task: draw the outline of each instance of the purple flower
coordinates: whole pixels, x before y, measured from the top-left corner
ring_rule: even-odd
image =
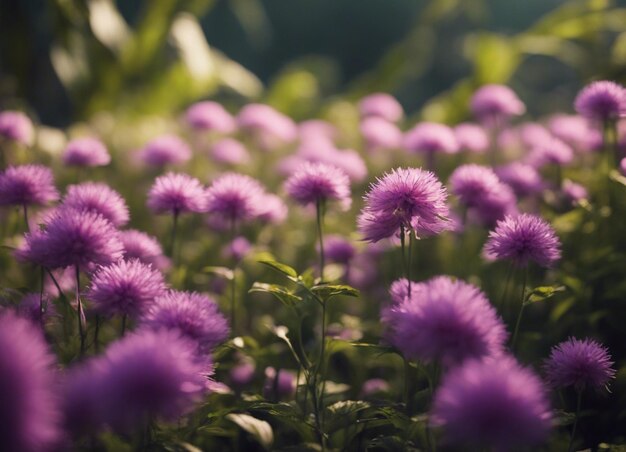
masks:
[[[556,115],[549,120],[549,130],[555,137],[565,142],[576,149],[583,151],[587,151],[591,149],[594,143],[601,140],[601,135],[599,131],[591,126],[590,121],[586,118],[576,115]]]
[[[479,358],[501,354],[507,336],[504,324],[484,294],[476,287],[459,280],[453,280],[443,275],[420,284],[412,285],[411,296],[407,296],[384,312],[383,321],[388,329],[388,339],[407,359],[415,359],[427,362],[437,360],[447,365],[455,364],[469,358]]]
[[[467,207],[478,207],[490,192],[499,190],[502,184],[491,168],[484,166],[473,164],[467,164],[457,167],[451,175],[449,181],[452,193]]]
[[[16,252],[16,256],[21,260],[32,262],[46,267],[50,269],[77,266],[82,269],[86,269],[99,265],[108,265],[120,259],[123,254],[123,246],[118,238],[117,231],[113,225],[100,214],[68,208],[61,208],[56,210],[44,225],[44,229],[26,234],[25,246]]]
[[[224,138],[213,145],[211,149],[211,155],[214,160],[219,163],[237,165],[249,163],[251,159],[250,155],[245,146],[240,142],[231,138]]]
[[[234,117],[219,103],[211,101],[204,101],[193,104],[186,110],[185,118],[186,122],[194,129],[199,130],[214,131],[219,133],[228,134],[236,131],[236,123]]]
[[[360,131],[368,150],[378,150],[395,149],[401,146],[403,137],[402,133],[398,127],[393,123],[380,117],[372,116],[363,119],[360,124]]]
[[[239,364],[232,368],[229,374],[233,385],[238,388],[242,389],[250,385],[251,382],[253,381],[256,368],[254,362],[244,362]]]
[[[81,138],[70,141],[66,147],[62,157],[64,164],[68,166],[92,167],[101,166],[109,165],[111,158],[106,147],[100,140],[93,138]]]
[[[28,146],[32,145],[34,138],[34,131],[32,122],[24,113],[17,111],[4,111],[0,113],[0,137],[10,141],[13,141]]]
[[[104,404],[106,398],[103,394],[103,376],[104,372],[103,359],[93,358],[83,364],[80,364],[69,369],[64,373],[62,382],[63,414],[65,430],[75,437],[90,433],[96,433],[105,421]]]
[[[444,428],[444,441],[465,447],[478,446],[500,451],[516,450],[521,447],[535,445],[543,441],[547,436],[551,427],[551,415],[547,396],[540,380],[532,371],[522,367],[511,357],[481,360],[471,360],[452,370],[444,378],[435,395],[431,415],[431,424]]]
[[[245,258],[252,249],[252,245],[246,238],[242,236],[238,236],[231,241],[222,251],[222,256],[227,259],[231,259],[238,262]]]
[[[259,220],[267,223],[278,224],[284,222],[288,214],[288,208],[281,198],[277,195],[266,193],[263,197],[258,215]]]
[[[459,151],[459,145],[452,129],[446,125],[429,122],[423,122],[418,124],[412,129],[406,132],[404,139],[404,146],[410,151],[416,153],[421,153],[432,154],[436,153],[453,154]]]
[[[224,173],[214,180],[210,187],[206,191],[207,200],[205,211],[222,219],[228,222],[237,222],[253,220],[257,218],[263,210],[263,203],[266,193],[264,188],[259,181],[249,176],[242,174],[229,172]]]
[[[19,166],[10,166],[4,172],[0,173],[0,205],[14,205],[19,206],[40,205],[44,205],[59,199],[59,194],[54,184],[54,179],[51,170],[47,167],[40,165],[23,165]]]
[[[365,97],[360,101],[358,106],[361,117],[378,117],[393,123],[398,122],[404,115],[403,109],[399,102],[391,95],[386,93],[375,93]]]
[[[392,283],[390,287],[389,292],[393,304],[399,304],[403,302],[407,298],[409,294],[408,288],[409,286],[407,278],[399,278]],[[412,289],[417,286],[421,287],[422,283],[411,281],[411,287]]]
[[[457,125],[454,129],[455,136],[461,150],[467,150],[473,153],[483,153],[487,151],[490,145],[489,137],[484,128],[476,124],[470,123],[463,123]]]
[[[563,182],[561,189],[564,196],[570,203],[574,204],[578,202],[583,200],[588,199],[588,192],[586,188],[582,185],[574,182],[566,178]]]
[[[63,206],[69,208],[97,213],[101,215],[115,226],[119,227],[127,224],[130,218],[128,206],[125,201],[119,193],[103,183],[93,182],[86,182],[76,185],[71,185],[67,188],[67,192],[63,200]]]
[[[544,185],[540,174],[533,166],[519,162],[514,162],[501,167],[496,168],[496,173],[501,180],[512,188],[517,196],[522,197],[527,196],[541,192]]]
[[[561,165],[565,165],[571,163],[574,157],[574,153],[571,147],[559,139],[553,138],[548,140],[544,140],[533,147],[526,159],[529,164],[536,167],[541,167],[548,164]]]
[[[227,320],[219,311],[217,303],[209,296],[194,292],[170,291],[156,298],[141,320],[141,325],[154,330],[158,330],[163,328],[177,330],[185,337],[195,342],[204,350],[209,350],[225,340],[229,334],[229,328]]]
[[[606,387],[610,379],[615,377],[616,372],[613,368],[614,363],[611,359],[608,349],[596,341],[588,338],[581,340],[571,337],[566,341],[562,342],[551,350],[550,356],[543,365],[549,383],[555,387],[564,387],[573,386],[578,392],[588,387],[599,389]]]
[[[99,268],[94,274],[85,297],[93,302],[97,311],[109,316],[118,315],[127,315],[133,318],[137,318],[149,308],[155,298],[165,293],[166,287],[162,274],[150,266],[135,259],[129,261],[121,260],[111,265]]]
[[[543,267],[550,267],[561,257],[560,242],[551,225],[539,217],[529,214],[522,214],[517,216],[507,216],[502,220],[498,221],[495,230],[490,232],[485,248],[487,256],[497,259],[503,259],[510,260],[518,266],[525,266],[531,261]]]
[[[119,238],[123,245],[124,249],[124,253],[123,257],[125,260],[138,259],[142,262],[155,268],[162,271],[166,270],[170,265],[169,259],[163,255],[163,251],[160,244],[157,239],[141,231],[132,230],[119,231]]]
[[[470,102],[470,108],[475,117],[482,122],[490,126],[494,125],[496,121],[509,119],[510,117],[522,115],[526,110],[525,105],[509,87],[502,85],[491,84],[482,86],[473,95]]]
[[[16,308],[18,315],[28,319],[37,325],[43,326],[53,317],[57,315],[55,307],[49,295],[48,294],[28,293],[20,300],[19,304]]]
[[[358,218],[357,223],[359,231],[365,240],[373,242],[396,235],[401,227],[407,230],[412,230],[418,238],[440,233],[448,228],[447,216],[449,212],[446,202],[447,196],[445,188],[433,173],[415,168],[398,168],[389,173],[386,173],[373,184],[364,198],[365,206]]]
[[[285,183],[285,190],[295,201],[304,206],[331,201],[336,201],[342,210],[349,210],[352,201],[350,190],[350,180],[346,173],[342,170],[334,166],[323,163],[314,163],[304,162],[296,171]]]
[[[364,382],[361,390],[361,394],[365,397],[371,396],[390,391],[390,387],[389,383],[385,380],[380,378],[373,378],[367,380]]]
[[[277,399],[289,398],[294,395],[296,388],[296,377],[295,373],[289,370],[282,369],[278,369],[278,371],[272,367],[265,368],[265,374],[266,378],[263,391],[266,398],[270,398],[274,397]]]
[[[353,259],[356,254],[356,250],[353,244],[347,239],[338,235],[329,235],[324,237],[324,254],[329,261],[347,265]]]
[[[192,151],[186,143],[178,137],[174,135],[164,135],[150,141],[140,152],[140,158],[146,163],[153,166],[164,166],[170,164],[180,164],[189,160],[192,155]]]
[[[582,116],[594,120],[603,121],[613,120],[623,115],[626,111],[626,89],[617,83],[610,81],[597,81],[591,83],[581,90],[577,96],[574,103],[574,107],[578,114]]]
[[[498,189],[489,191],[485,197],[476,208],[474,212],[477,215],[479,222],[489,227],[493,226],[507,215],[516,215],[518,212],[516,204],[516,198],[512,189],[507,184],[500,184]]]
[[[49,351],[41,332],[29,320],[23,319],[6,310],[0,316],[0,401],[0,445],[3,450],[32,452],[51,451],[61,437],[60,424],[60,411],[55,394],[56,375],[54,371],[55,361],[53,356]]]
[[[554,138],[548,130],[547,128],[540,124],[531,122],[521,124],[517,129],[517,132],[522,145],[525,147],[530,148],[541,146],[553,140]]]
[[[140,428],[151,418],[158,418],[171,421],[191,410],[207,390],[207,363],[197,357],[195,345],[181,337],[178,332],[162,330],[160,331],[143,331],[129,335],[111,344],[102,358],[99,371],[95,377],[96,383],[94,390],[98,391],[99,411],[104,422],[119,432],[128,432],[135,428]]]
[[[279,112],[268,105],[260,104],[248,104],[241,109],[236,119],[239,128],[252,134],[258,141],[258,143],[263,149],[268,150],[280,145],[291,143],[297,139],[298,131],[297,127],[291,118]]]
[[[154,213],[170,213],[175,215],[188,212],[200,212],[204,210],[206,206],[206,195],[205,190],[201,183],[195,178],[183,173],[176,173],[170,172],[166,174],[158,177],[149,191],[147,205]]]
[[[336,137],[338,132],[334,125],[326,121],[317,119],[302,121],[298,126],[299,137],[301,142],[320,139],[326,140],[332,143]]]

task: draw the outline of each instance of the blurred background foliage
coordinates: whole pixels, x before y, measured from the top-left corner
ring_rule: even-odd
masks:
[[[0,108],[25,108],[41,122],[59,128],[106,110],[124,118],[175,113],[193,101],[209,97],[218,98],[234,109],[249,100],[265,101],[297,119],[313,116],[328,116],[346,100],[353,100],[371,91],[386,91],[396,95],[414,117],[454,123],[465,118],[468,96],[476,86],[488,82],[510,83],[531,108],[531,114],[540,115],[568,109],[570,100],[583,83],[595,77],[623,80],[626,68],[626,0],[516,0],[175,0],[3,0],[0,12]]]

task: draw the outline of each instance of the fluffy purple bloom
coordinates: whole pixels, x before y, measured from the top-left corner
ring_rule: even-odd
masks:
[[[128,432],[135,428],[141,428],[151,417],[172,421],[192,409],[206,391],[207,387],[207,363],[198,358],[194,344],[180,336],[178,332],[162,330],[160,331],[143,331],[129,335],[109,346],[99,365],[99,371],[94,377],[98,384],[93,386],[98,395],[100,418],[117,432]]]
[[[260,104],[248,104],[241,109],[236,119],[239,128],[252,134],[258,140],[261,147],[268,150],[273,148],[279,145],[291,143],[297,139],[298,131],[297,127],[291,118],[279,112],[268,105]]]
[[[167,269],[170,265],[169,259],[164,254],[161,246],[157,239],[141,231],[132,230],[119,231],[119,238],[123,245],[124,249],[124,253],[123,257],[125,260],[138,259],[142,262],[162,271]]]
[[[520,366],[512,357],[501,357],[496,359],[470,360],[446,375],[435,395],[431,415],[431,424],[444,428],[444,441],[465,447],[478,446],[497,451],[516,450],[521,447],[535,445],[543,441],[547,436],[551,427],[551,415],[547,395],[541,381],[532,371]]]
[[[224,138],[213,145],[211,149],[211,155],[214,160],[219,163],[236,165],[249,163],[251,159],[250,155],[245,146],[241,142],[231,138]]]
[[[50,269],[76,266],[85,270],[94,266],[110,264],[120,259],[123,254],[123,246],[118,237],[116,228],[100,214],[68,208],[61,208],[54,212],[45,224],[44,229],[25,234],[25,246],[16,252],[18,259],[40,264]]]
[[[121,260],[111,265],[99,268],[94,274],[85,297],[93,302],[96,310],[108,316],[119,315],[127,315],[133,318],[137,318],[150,307],[155,298],[165,293],[166,287],[162,274],[151,266],[136,259],[128,261]]]
[[[140,151],[140,156],[141,160],[150,165],[155,166],[163,166],[171,164],[180,164],[189,160],[192,156],[192,152],[188,145],[181,139],[174,135],[163,135],[152,140],[146,144],[144,148]]]
[[[251,382],[253,381],[256,368],[254,362],[244,362],[232,368],[229,374],[233,385],[238,388],[244,388],[250,385]]]
[[[67,188],[67,192],[63,200],[63,206],[75,209],[88,211],[100,214],[114,225],[118,227],[125,225],[130,219],[129,209],[123,197],[117,192],[104,183],[92,182],[86,182],[76,185],[71,185]]]
[[[229,334],[228,322],[220,312],[217,304],[211,297],[195,292],[170,291],[156,298],[141,320],[141,325],[150,329],[157,330],[164,328],[178,331],[185,337],[195,342],[204,350],[209,350],[225,340]]]
[[[0,137],[10,141],[16,142],[28,146],[32,145],[34,138],[34,130],[32,122],[24,113],[17,111],[4,111],[0,113]]]
[[[342,170],[332,165],[321,163],[314,163],[304,162],[296,171],[285,183],[285,190],[295,201],[304,206],[311,205],[328,201],[336,201],[342,210],[348,210],[352,202],[350,188],[350,180],[346,173]]]
[[[393,304],[399,304],[407,298],[409,294],[408,290],[409,284],[407,278],[399,278],[392,283],[390,287],[389,292]],[[411,281],[411,287],[412,289],[418,285],[424,284],[413,281]]]
[[[219,103],[211,101],[204,101],[193,104],[186,110],[185,118],[186,122],[194,129],[199,130],[213,131],[226,134],[236,131],[236,123],[234,117]]]
[[[593,120],[604,121],[613,120],[625,114],[626,112],[626,90],[623,86],[611,81],[597,81],[589,84],[578,93],[573,106],[579,115]]]
[[[474,164],[467,164],[457,167],[451,175],[449,181],[452,193],[467,207],[475,207],[479,206],[488,194],[501,188],[501,183],[499,179],[492,169],[488,167]]]
[[[288,214],[288,210],[287,206],[280,197],[274,194],[267,193],[263,196],[258,217],[259,220],[267,223],[278,224],[284,222]]]
[[[533,166],[540,167],[550,164],[559,165],[565,165],[571,163],[574,157],[574,153],[571,147],[559,139],[553,138],[548,140],[544,140],[533,147],[527,157],[527,162]]]
[[[515,195],[512,189],[507,185],[502,183],[497,190],[493,190],[489,192],[476,208],[473,213],[478,217],[479,222],[489,227],[493,226],[507,215],[516,215],[518,212]]]
[[[399,128],[393,123],[379,117],[368,117],[362,120],[359,127],[367,149],[372,150],[381,150],[399,148],[402,143],[403,135]]]
[[[454,127],[454,133],[460,149],[463,150],[467,150],[473,153],[483,153],[487,151],[490,145],[489,137],[484,128],[479,125],[471,123],[462,123]]]
[[[498,168],[497,167],[496,173],[501,181],[505,183],[512,188],[517,196],[522,197],[538,193],[542,190],[544,185],[541,176],[535,167],[519,162],[514,162]]]
[[[564,387],[573,386],[578,392],[588,387],[599,389],[606,387],[610,379],[614,378],[616,373],[608,349],[596,341],[588,338],[581,340],[572,337],[554,347],[544,365],[544,369],[549,383],[555,387]]]
[[[0,205],[14,205],[19,206],[44,205],[59,199],[59,194],[54,184],[54,180],[52,172],[49,168],[42,165],[28,164],[30,165],[10,166],[4,172],[0,173]]]
[[[195,178],[183,173],[176,173],[170,172],[166,174],[158,177],[149,191],[147,204],[150,209],[156,213],[170,213],[175,215],[188,212],[200,212],[204,210],[206,206],[206,195],[205,190],[201,183]]]
[[[358,106],[361,117],[378,117],[390,122],[395,123],[402,119],[404,112],[402,107],[395,97],[386,93],[374,93],[361,99]]]
[[[53,356],[49,351],[41,332],[29,320],[23,319],[7,311],[0,314],[0,401],[0,443],[2,450],[32,452],[51,451],[61,436],[60,425],[60,411],[55,395],[56,376],[54,371],[55,361]]]
[[[332,143],[338,134],[336,127],[332,124],[326,121],[317,119],[302,121],[298,126],[299,137],[301,142],[311,140],[321,139],[326,140]]]
[[[522,115],[526,110],[524,103],[518,97],[513,90],[508,87],[503,85],[490,84],[482,86],[473,95],[470,102],[470,108],[475,117],[482,122],[490,126],[494,124],[496,121],[509,119],[510,117]]]
[[[43,326],[53,317],[57,315],[55,307],[49,295],[47,294],[27,293],[20,301],[16,307],[16,311],[20,316],[31,320],[34,324]]]
[[[561,189],[564,196],[570,203],[576,203],[585,199],[588,199],[588,192],[586,188],[582,185],[574,182],[566,178],[563,182]]]
[[[259,181],[249,176],[243,174],[228,172],[221,175],[213,181],[211,185],[206,191],[207,200],[206,204],[205,211],[220,218],[227,222],[238,222],[256,219],[265,208],[262,204],[265,199],[266,194],[265,189]]]
[[[445,125],[437,123],[427,122],[423,122],[418,124],[412,129],[406,132],[404,139],[404,145],[410,152],[419,153],[432,154],[436,153],[453,154],[459,151],[459,145],[452,129]]]
[[[324,254],[330,261],[342,264],[349,264],[356,254],[356,250],[353,244],[347,238],[337,235],[329,235],[324,237]]]
[[[488,257],[510,260],[518,266],[525,266],[531,261],[543,267],[550,267],[561,257],[560,242],[554,230],[549,223],[537,216],[529,214],[523,214],[516,216],[507,216],[502,220],[498,221],[495,229],[489,233],[489,237],[485,245],[485,251]]]
[[[371,186],[364,198],[365,206],[357,220],[357,224],[359,231],[365,240],[373,242],[396,235],[402,226],[406,231],[412,230],[418,238],[440,233],[448,228],[447,218],[449,211],[447,204],[447,194],[445,188],[433,173],[416,168],[398,168],[386,173]]]
[[[222,256],[227,259],[231,259],[238,262],[246,257],[252,249],[252,245],[246,238],[242,236],[238,236],[225,246],[222,252]]]
[[[479,358],[501,354],[507,335],[504,324],[484,294],[476,287],[462,281],[440,276],[420,284],[412,285],[410,296],[405,296],[400,302],[395,304],[384,313],[383,320],[388,329],[387,337],[390,343],[399,349],[406,358],[419,360],[427,362],[437,360],[447,365],[455,364],[470,358]]]
[[[65,165],[69,166],[92,167],[109,165],[111,158],[105,145],[99,139],[89,138],[84,138],[74,139],[68,143],[62,156],[62,159]]]
[[[296,376],[293,371],[282,369],[278,369],[278,371],[272,367],[265,368],[265,374],[266,378],[264,386],[264,395],[268,398],[275,397],[276,399],[289,398],[295,394],[296,386]]]
[[[532,122],[527,122],[517,126],[517,133],[522,145],[527,148],[532,148],[543,145],[545,143],[549,142],[554,139],[548,129],[541,124]]]

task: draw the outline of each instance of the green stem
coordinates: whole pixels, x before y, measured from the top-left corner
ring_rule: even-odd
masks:
[[[408,291],[409,297],[411,294],[410,271],[407,264],[407,258],[405,238],[405,230],[404,225],[400,225],[400,234],[401,250],[402,262],[403,272],[406,279],[407,279]]]
[[[403,397],[405,405],[405,410],[407,415],[410,416],[411,414],[410,391],[410,365],[408,359],[403,357],[404,367],[404,380]]]
[[[583,390],[577,390],[577,403],[574,422],[571,434],[568,448],[568,452],[572,452],[577,428],[582,400]]]
[[[320,263],[319,261],[320,269],[320,282],[323,283],[324,279],[325,255],[323,237],[323,227],[324,205],[323,200],[318,199],[316,203],[316,209],[317,229],[319,241],[320,253]]]
[[[172,260],[172,264],[175,269],[177,263],[174,252],[175,248],[175,244],[178,225],[179,211],[174,209],[173,216],[173,225],[172,227],[169,248],[169,254]]]
[[[236,274],[236,270],[237,264],[235,261],[233,264],[231,285],[230,308],[231,320],[231,330],[234,336],[236,336]],[[234,217],[232,217],[230,223],[230,238],[231,248],[234,242],[236,233],[236,221]]]
[[[85,334],[83,322],[84,322],[84,314],[82,304],[79,293],[80,291],[80,274],[79,265],[76,265],[75,267],[76,287],[75,294],[77,306],[78,320],[78,326],[80,338],[80,356],[83,357],[85,350]]]
[[[523,276],[521,298],[521,303],[519,312],[517,318],[513,336],[511,346],[512,351],[515,351],[515,348],[521,322],[523,313],[525,306],[525,294],[528,272],[528,267],[526,267],[523,272]]]
[[[506,296],[508,292],[508,288],[510,284],[510,281],[513,275],[514,271],[514,266],[511,262],[507,269],[504,288],[500,299],[499,306],[500,309],[502,313],[504,312],[504,308],[506,304],[505,301]]]
[[[23,215],[26,231],[29,231],[29,225],[28,210],[26,204],[23,204]]]
[[[122,316],[121,329],[120,335],[122,338],[125,334],[127,325],[127,314],[125,314]]]
[[[409,231],[409,239],[407,257],[407,272],[408,288],[408,292],[409,298],[411,295],[411,289],[412,283],[411,278],[412,256],[412,251],[413,245],[414,235],[413,231]]]
[[[319,367],[319,377],[321,385],[319,396],[320,418],[320,425],[322,428],[322,435],[323,433],[323,425],[325,382],[325,362],[326,340],[326,301],[322,305],[322,314],[321,345]]]

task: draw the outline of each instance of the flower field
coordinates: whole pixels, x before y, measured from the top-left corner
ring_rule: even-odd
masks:
[[[532,103],[506,83],[476,83],[456,109],[467,113],[434,120],[412,117],[394,95],[378,90],[332,102],[313,115],[287,114],[278,102],[202,96],[162,115],[136,117],[100,112],[60,130],[43,125],[26,109],[0,110],[0,451],[362,451],[626,451],[626,121],[626,88],[612,76],[583,81],[564,109],[537,115]]]

